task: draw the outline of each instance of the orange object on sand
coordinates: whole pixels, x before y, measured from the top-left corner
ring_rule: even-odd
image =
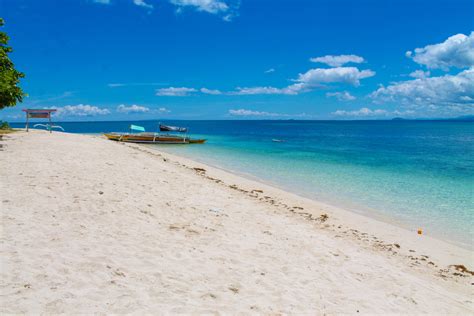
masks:
[[[418,229],[418,234],[421,235],[422,235],[422,229],[420,229],[422,228]]]

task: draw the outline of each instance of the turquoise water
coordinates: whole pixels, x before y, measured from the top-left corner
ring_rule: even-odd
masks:
[[[194,159],[241,174],[268,182],[292,192],[373,217],[396,223],[411,230],[422,227],[427,234],[473,249],[474,245],[474,128],[473,122],[425,121],[189,121],[171,122],[189,127],[195,135],[209,139],[205,145],[185,145],[157,146],[162,150]],[[126,130],[128,122],[101,122],[97,123],[63,123],[66,131],[86,133]],[[149,130],[155,129],[156,122],[147,121],[139,123]],[[284,142],[271,142],[281,138]]]

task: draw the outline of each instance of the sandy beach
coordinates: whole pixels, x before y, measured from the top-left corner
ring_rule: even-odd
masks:
[[[174,313],[341,314],[423,313],[434,314],[474,314],[473,252],[434,238],[298,196],[234,174],[145,146],[113,142],[97,136],[75,134],[19,131],[5,136],[0,150],[1,268],[1,289],[0,312],[5,313]]]

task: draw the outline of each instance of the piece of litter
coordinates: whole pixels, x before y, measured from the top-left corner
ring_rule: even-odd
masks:
[[[209,211],[213,212],[218,213],[222,212],[222,210],[217,208],[210,208]]]

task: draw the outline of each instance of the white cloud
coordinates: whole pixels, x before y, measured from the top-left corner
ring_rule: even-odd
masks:
[[[207,12],[212,14],[216,14],[228,11],[229,7],[225,2],[217,0],[170,0],[171,3],[179,7],[184,7],[188,6],[193,7],[199,11]]]
[[[181,87],[168,87],[170,88],[165,88],[157,89],[156,91],[156,95],[161,96],[187,96],[194,92],[198,91],[197,90],[193,88]]]
[[[311,58],[310,61],[317,63],[323,63],[328,65],[332,67],[339,67],[345,64],[350,63],[363,63],[365,59],[361,57],[356,55],[328,55],[321,57]]]
[[[126,105],[122,104],[117,107],[117,112],[124,113],[144,113],[149,111],[149,108],[146,107],[133,104],[133,105],[127,107]]]
[[[365,107],[358,110],[349,111],[343,110],[338,110],[332,113],[331,114],[338,116],[361,117],[374,116],[384,116],[388,114],[389,113],[385,110],[380,109],[372,110],[368,108]]]
[[[263,72],[266,73],[269,74],[267,73],[271,73],[275,72],[275,70],[274,68],[271,68]]]
[[[388,102],[395,102],[403,105],[416,106],[449,106],[474,107],[472,100],[474,97],[474,67],[454,75],[446,75],[438,77],[433,77],[423,78],[399,82],[394,83],[386,87],[381,87],[369,95],[374,101],[379,103]]]
[[[239,109],[235,110],[231,109],[230,111],[229,109],[229,114],[236,116],[275,116],[279,114],[275,113],[256,111],[243,109]]]
[[[334,97],[338,99],[340,101],[351,101],[356,99],[356,97],[355,97],[348,92],[346,91],[342,91],[344,92],[330,92],[326,93],[326,97]]]
[[[351,84],[355,86],[360,86],[360,79],[368,78],[374,76],[375,72],[368,70],[362,70],[362,71],[355,67],[338,67],[334,68],[321,68],[311,69],[305,73],[299,74],[297,82],[303,83],[309,87],[311,86],[318,85],[324,83],[334,83],[338,82]]]
[[[200,91],[205,94],[215,95],[219,95],[223,93],[219,90],[216,90],[204,88],[201,88]]]
[[[106,85],[111,88],[120,87],[126,86],[126,84],[118,83],[110,83]]]
[[[264,86],[260,87],[246,87],[242,88],[238,87],[236,92],[232,92],[232,94],[239,95],[246,95],[267,94],[284,94],[283,89],[267,86]]]
[[[256,111],[244,109],[238,109],[236,110],[232,109],[228,111],[228,113],[233,116],[252,117],[287,117],[285,118],[292,117],[311,117],[305,113],[293,114],[279,113],[260,111]]]
[[[109,0],[93,0],[93,2],[101,4],[109,4],[112,2]]]
[[[439,69],[448,70],[452,67],[461,68],[466,68],[474,66],[474,31],[468,36],[461,34],[457,34],[450,37],[445,41],[438,44],[428,45],[423,48],[416,48],[414,52],[410,51],[406,52],[406,56],[413,59],[416,63],[424,65],[432,69]]]
[[[338,110],[330,114],[335,116],[342,117],[364,118],[365,117],[379,117],[400,116],[411,116],[415,113],[413,110],[401,111],[395,110],[397,111],[389,111],[382,109],[376,109],[372,110],[365,107],[358,110],[349,111],[343,110]]]
[[[430,76],[430,71],[417,70],[412,72],[408,75],[411,77],[419,79],[422,79]]]
[[[284,88],[277,88],[269,86],[255,87],[246,87],[242,88],[238,87],[237,91],[231,92],[228,94],[237,95],[247,95],[268,94],[272,94],[291,95],[295,95],[303,91],[304,85],[297,83]]]
[[[237,88],[237,91],[231,92],[228,94],[241,95],[271,94],[294,95],[310,91],[314,88],[326,83],[347,83],[356,86],[360,86],[360,80],[366,78],[374,76],[375,72],[368,70],[364,70],[360,71],[357,67],[338,67],[334,68],[320,68],[312,69],[303,74],[299,74],[298,78],[292,81],[297,82],[284,88],[279,88],[268,86]]]
[[[162,114],[166,113],[170,113],[171,111],[168,109],[164,107],[160,107],[158,110],[159,113],[164,113]]]
[[[140,6],[147,9],[153,9],[153,5],[149,4],[148,4],[143,0],[133,0],[133,3],[138,6]]]
[[[81,104],[77,105],[67,105],[63,107],[59,107],[55,113],[55,115],[59,117],[72,116],[80,117],[91,116],[103,115],[110,114],[110,112],[108,109],[100,108],[96,106],[87,105]]]

